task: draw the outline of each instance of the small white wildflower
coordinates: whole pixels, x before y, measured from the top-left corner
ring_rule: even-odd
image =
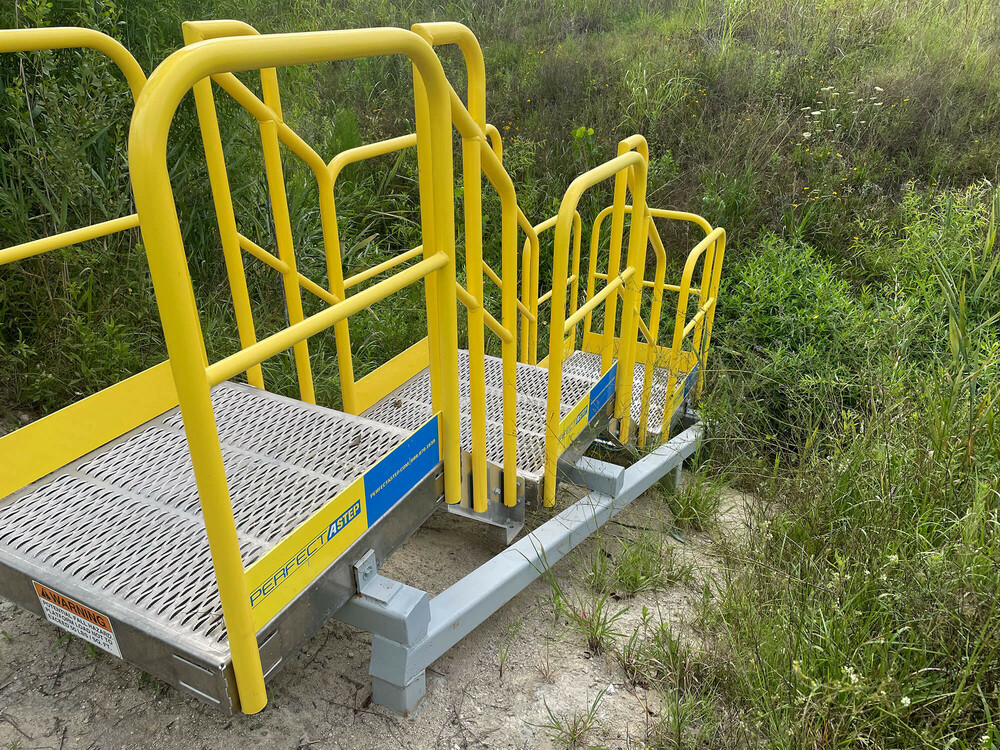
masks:
[[[812,133],[810,132],[803,132],[802,135],[803,138],[807,139],[811,137]]]
[[[879,107],[883,105],[883,102],[876,102],[874,105],[874,106]]]
[[[877,92],[883,92],[884,90],[884,89],[878,86],[875,86],[874,89]]]
[[[822,114],[822,112],[817,110],[813,110],[810,114],[813,116],[818,116]]]
[[[908,707],[911,703],[911,699],[907,696],[903,696],[900,700],[900,704],[904,707]]]

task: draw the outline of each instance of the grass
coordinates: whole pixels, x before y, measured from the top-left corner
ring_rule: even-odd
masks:
[[[470,24],[484,45],[488,75],[488,115],[505,137],[504,157],[526,214],[535,221],[552,214],[572,177],[614,154],[618,139],[638,130],[650,140],[649,197],[651,205],[697,211],[728,230],[729,244],[701,410],[707,421],[706,465],[683,491],[663,499],[681,528],[710,529],[724,555],[724,576],[698,621],[713,635],[693,658],[719,674],[685,690],[665,689],[664,721],[649,731],[652,746],[772,747],[977,748],[996,746],[1000,696],[999,449],[997,435],[1000,290],[994,221],[1000,154],[1000,18],[988,0],[679,0],[673,3],[597,0],[507,3],[375,0],[362,5],[168,0],[52,4],[21,0],[0,10],[2,26],[81,24],[105,30],[132,48],[147,71],[179,44],[181,20],[236,16],[270,32],[457,19]],[[0,423],[43,414],[163,359],[164,351],[138,236],[133,233],[29,260],[3,272],[0,299]],[[120,76],[94,56],[60,52],[0,57],[0,244],[6,245],[131,211],[123,144],[131,102]],[[286,119],[323,155],[410,130],[409,73],[398,60],[369,61],[280,71]],[[235,346],[233,317],[190,102],[184,103],[173,126],[169,158],[208,347],[213,356]],[[372,265],[420,242],[413,214],[417,173],[412,159],[387,159],[345,171],[337,195],[339,229],[351,271]],[[572,603],[553,589],[554,602],[595,645],[614,651],[619,623],[608,595],[664,584],[655,546],[628,538],[585,565],[592,594]],[[234,105],[219,102],[241,227],[266,246],[273,234],[255,131]],[[361,375],[423,334],[422,302],[404,293],[352,323],[356,373]],[[299,164],[288,158],[285,166],[301,270],[323,282],[314,189]],[[671,640],[656,645],[651,623],[624,657],[652,684],[673,685]],[[283,294],[274,276],[251,266],[250,287],[262,335],[284,324]],[[747,533],[731,539],[712,526],[721,478],[747,494]],[[331,340],[312,340],[321,402],[336,406],[341,396]],[[662,224],[670,275],[676,276],[695,237],[684,227]],[[485,259],[498,268],[497,198],[486,190]],[[278,357],[265,370],[270,387],[295,395],[294,366]],[[580,203],[586,218],[610,198],[601,188]],[[454,59],[445,67],[462,90]]]
[[[722,506],[722,487],[721,482],[702,473],[696,473],[689,478],[679,490],[663,491],[664,502],[673,517],[673,522],[679,529],[692,529],[698,531],[705,531],[711,527]]]
[[[545,703],[545,707],[549,720],[546,724],[541,724],[540,728],[546,730],[549,736],[556,744],[569,748],[579,748],[590,747],[587,742],[588,736],[596,724],[598,707],[606,692],[606,689],[600,691],[586,711],[574,713],[568,716],[559,716]]]

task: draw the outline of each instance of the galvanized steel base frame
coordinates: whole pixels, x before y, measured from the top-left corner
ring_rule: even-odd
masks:
[[[342,607],[333,617],[373,634],[370,667],[374,702],[406,715],[413,711],[426,693],[425,670],[507,602],[650,487],[672,474],[671,481],[678,482],[683,461],[694,453],[703,431],[701,422],[694,420],[679,434],[627,468],[585,457],[566,469],[563,478],[591,489],[589,494],[433,598],[423,591],[379,575],[372,555],[366,556],[354,566],[359,594]]]

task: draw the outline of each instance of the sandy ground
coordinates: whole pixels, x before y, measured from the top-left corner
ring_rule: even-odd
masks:
[[[107,654],[94,658],[81,641],[69,639],[45,620],[0,601],[0,750],[40,748],[238,748],[259,747],[372,749],[401,748],[548,748],[557,746],[543,725],[549,722],[546,706],[561,718],[585,711],[602,689],[607,691],[599,705],[597,727],[588,735],[591,743],[612,748],[641,748],[647,723],[657,719],[656,697],[628,686],[620,667],[607,656],[591,655],[581,635],[553,616],[548,584],[538,580],[427,670],[427,697],[414,716],[406,719],[372,703],[368,664],[370,635],[333,621],[269,685],[270,705],[260,715],[227,718],[180,692],[144,678],[139,671]],[[501,545],[483,526],[439,512],[399,550],[380,572],[435,593],[497,553]],[[664,536],[697,569],[694,582],[615,603],[628,609],[618,628],[629,633],[637,626],[643,605],[657,616],[685,628],[713,565],[710,537],[684,533],[683,542]],[[669,519],[655,493],[646,493],[601,531],[604,542],[637,526],[659,528]],[[563,588],[579,585],[581,561],[602,541],[590,538],[554,568]],[[499,670],[501,645],[510,644],[502,677]]]

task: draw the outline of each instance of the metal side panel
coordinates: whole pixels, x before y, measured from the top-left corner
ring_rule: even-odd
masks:
[[[227,636],[180,414],[176,408],[0,501],[0,594],[90,640],[142,669],[228,712],[239,709],[232,680]],[[409,432],[244,386],[226,383],[212,393],[244,563],[247,568],[340,491],[408,437]],[[353,591],[350,568],[359,545],[386,557],[427,518],[439,502],[440,464],[359,538],[357,542],[259,633],[266,674],[275,674],[286,656],[306,640]],[[86,630],[107,618],[102,632]]]

